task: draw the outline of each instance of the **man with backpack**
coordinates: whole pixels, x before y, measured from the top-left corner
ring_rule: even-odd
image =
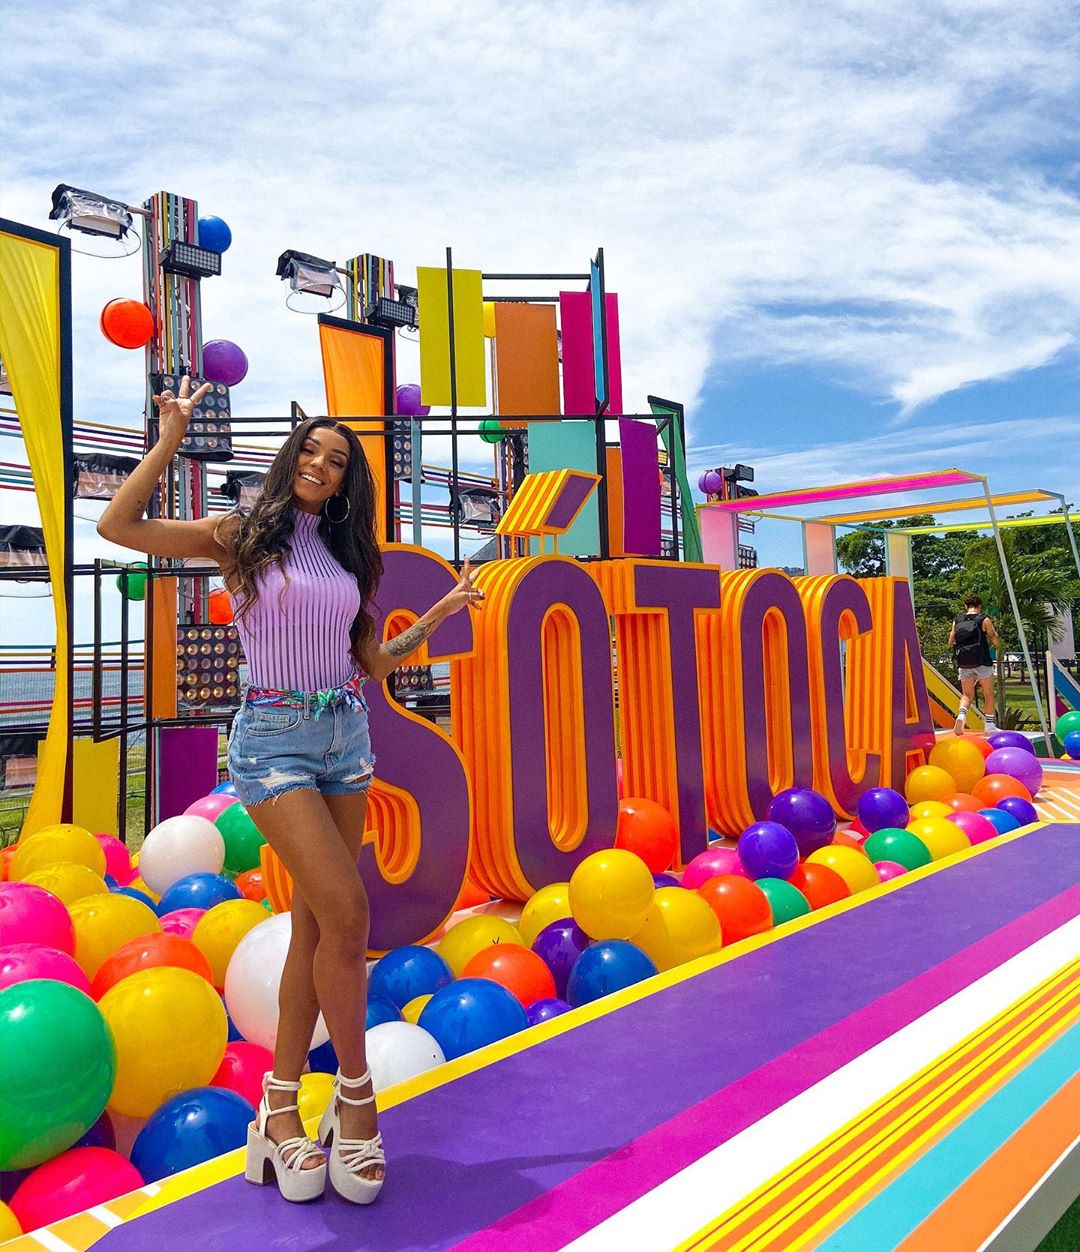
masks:
[[[996,730],[993,659],[989,646],[1000,647],[1000,639],[991,618],[982,612],[982,600],[977,594],[969,594],[965,599],[965,615],[955,618],[949,639],[949,646],[954,649],[962,688],[962,698],[954,726],[955,735],[960,735],[965,731],[967,712],[975,694],[976,679],[981,686],[983,697],[983,715],[988,733]]]

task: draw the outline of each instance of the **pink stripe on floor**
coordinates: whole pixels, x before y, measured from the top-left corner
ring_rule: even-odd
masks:
[[[1080,885],[1073,887],[766,1064],[658,1126],[481,1231],[454,1245],[455,1252],[516,1252],[525,1246],[532,1252],[563,1247],[796,1096],[1060,926],[1080,913]]]

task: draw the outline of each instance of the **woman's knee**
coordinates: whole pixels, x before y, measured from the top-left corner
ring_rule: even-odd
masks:
[[[369,909],[366,896],[362,889],[337,897],[322,913],[319,923],[319,943],[350,954],[366,952],[370,925]]]

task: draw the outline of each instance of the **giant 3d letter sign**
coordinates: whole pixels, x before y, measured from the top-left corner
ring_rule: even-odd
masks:
[[[842,574],[792,579],[774,569],[721,573],[717,567],[636,558],[583,564],[558,555],[491,562],[477,577],[487,596],[482,611],[449,619],[428,642],[424,660],[450,660],[452,734],[397,705],[385,688],[368,687],[377,770],[370,796],[362,866],[372,903],[372,950],[425,940],[439,929],[454,906],[466,874],[495,895],[521,900],[546,883],[567,879],[583,857],[613,842],[616,824],[616,724],[626,794],[650,798],[666,806],[678,822],[683,863],[706,847],[709,827],[733,836],[764,814],[774,793],[790,786],[815,786],[841,814],[852,816],[860,793],[871,786],[897,784],[933,736],[909,590],[901,578],[856,580]],[[420,548],[392,544],[385,551],[386,575],[379,590],[380,628],[392,636],[455,584],[454,571],[442,559]],[[287,907],[287,876],[267,849],[271,900]]]

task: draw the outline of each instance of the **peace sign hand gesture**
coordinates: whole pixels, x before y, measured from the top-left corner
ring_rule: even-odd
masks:
[[[474,585],[476,574],[471,570],[469,560],[467,557],[463,564],[459,581],[455,587],[443,600],[447,615],[455,613],[467,605],[480,609],[484,596],[484,592]]]
[[[155,395],[152,399],[158,410],[160,441],[178,448],[183,441],[194,408],[211,388],[213,384],[203,383],[194,394],[190,394],[190,377],[186,375],[182,378],[178,397],[170,390],[163,391],[160,396]]]

